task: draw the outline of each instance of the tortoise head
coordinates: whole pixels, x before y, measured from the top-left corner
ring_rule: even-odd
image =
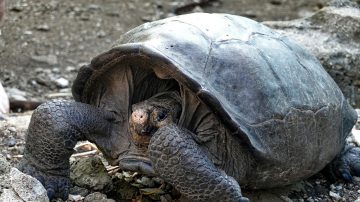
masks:
[[[181,100],[178,92],[174,91],[157,94],[147,100],[132,105],[132,113],[129,120],[129,126],[132,139],[135,144],[139,147],[147,147],[152,135],[160,128],[169,124],[177,122],[180,116],[181,112]]]

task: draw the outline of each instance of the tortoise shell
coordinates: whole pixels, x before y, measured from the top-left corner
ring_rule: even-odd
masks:
[[[319,169],[343,149],[344,141],[356,118],[354,110],[348,104],[341,91],[316,58],[307,51],[286,37],[257,22],[243,17],[225,14],[211,14],[197,13],[178,16],[144,24],[131,30],[123,35],[110,50],[94,58],[89,66],[82,67],[73,86],[73,93],[75,100],[96,105],[125,114],[134,100],[122,99],[111,94],[121,94],[123,88],[109,86],[117,77],[110,75],[117,75],[121,68],[137,66],[146,69],[151,69],[162,74],[162,80],[174,80],[180,85],[191,90],[198,98],[210,108],[231,132],[239,137],[239,142],[243,142],[259,156],[275,162],[285,162],[308,165],[309,170]],[[293,158],[300,153],[304,156],[317,156],[303,159]],[[119,99],[110,102],[111,99]]]

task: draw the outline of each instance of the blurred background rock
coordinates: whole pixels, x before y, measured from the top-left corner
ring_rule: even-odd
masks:
[[[62,1],[52,0],[10,0],[6,6],[7,13],[0,29],[0,80],[8,92],[10,99],[20,98],[24,100],[41,101],[61,97],[71,97],[70,88],[77,71],[82,64],[87,63],[96,55],[108,49],[111,45],[121,34],[134,27],[143,23],[179,14],[195,12],[221,12],[245,16],[260,21],[286,21],[301,18],[307,18],[305,25],[301,21],[298,26],[291,22],[269,24],[296,39],[317,55],[324,65],[339,84],[352,105],[360,107],[359,85],[359,36],[359,12],[345,10],[327,9],[311,18],[312,14],[329,5],[344,6],[358,6],[358,0],[350,1],[304,0],[202,0],[129,0],[125,1],[105,0],[79,0],[75,1],[67,0]],[[323,50],[317,50],[318,45]]]

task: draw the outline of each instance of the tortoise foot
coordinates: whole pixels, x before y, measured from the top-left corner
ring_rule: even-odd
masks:
[[[355,176],[360,176],[360,148],[358,147],[351,147],[346,150],[341,156],[334,160],[334,161],[330,166],[330,171],[333,178],[339,178],[348,182],[352,181],[354,175]]]
[[[65,201],[68,199],[70,184],[71,186],[69,177],[65,174],[66,175],[61,175],[53,173],[49,171],[42,170],[33,165],[29,162],[25,160],[22,160],[17,166],[19,170],[26,174],[33,176],[35,178],[40,181],[47,191],[47,194],[50,200],[54,199],[55,198],[60,198]],[[62,171],[55,171],[58,173],[69,173],[69,170],[64,170]]]
[[[149,149],[150,158],[155,171],[159,176],[172,185],[186,198],[190,201],[199,202],[214,201],[231,202],[248,201],[248,199],[242,196],[240,187],[238,183],[235,179],[218,169],[206,155],[192,138],[191,132],[184,129],[180,128],[174,124],[170,124],[161,128],[155,133],[150,142]]]

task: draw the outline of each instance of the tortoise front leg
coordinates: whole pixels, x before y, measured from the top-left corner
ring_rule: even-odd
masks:
[[[112,129],[112,122],[115,118],[113,114],[90,105],[77,102],[60,101],[56,102],[50,102],[40,105],[34,112],[31,119],[26,138],[24,157],[17,167],[22,171],[38,179],[46,188],[49,198],[59,197],[66,200],[68,196],[70,167],[69,158],[74,152],[73,148],[79,140],[88,140],[93,141],[99,136],[104,137],[109,136]]]
[[[247,198],[242,197],[240,187],[234,179],[218,169],[215,166],[199,147],[193,139],[189,131],[180,128],[174,124],[172,124],[161,128],[155,133],[151,139],[149,147],[149,153],[155,172],[166,181],[171,184],[183,194],[184,196],[192,201],[221,201],[225,202],[244,201],[248,201]]]
[[[360,177],[360,147],[358,147],[347,145],[339,155],[339,156],[334,159],[325,169],[325,175],[330,178],[331,181],[335,181],[339,178],[344,180],[348,182],[352,181],[354,176]]]

